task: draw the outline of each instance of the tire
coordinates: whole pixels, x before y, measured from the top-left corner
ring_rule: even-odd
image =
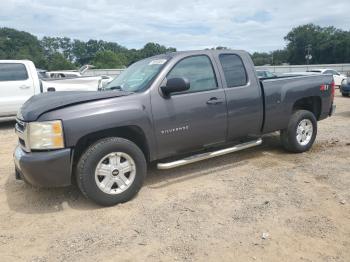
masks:
[[[315,140],[317,133],[317,121],[313,113],[309,111],[305,110],[298,110],[293,113],[289,121],[287,129],[281,131],[281,141],[283,146],[287,151],[295,153],[300,153],[308,151],[312,146]]]
[[[348,97],[350,95],[346,93],[342,93],[343,98],[344,97]]]
[[[111,206],[128,201],[136,195],[142,186],[145,177],[147,172],[147,165],[144,154],[136,144],[126,139],[113,137],[114,138],[104,138],[91,145],[82,155],[76,166],[76,175],[78,187],[85,197],[100,205],[107,206]]]

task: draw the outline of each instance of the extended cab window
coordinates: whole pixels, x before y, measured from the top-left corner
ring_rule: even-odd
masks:
[[[210,60],[208,56],[204,55],[200,55],[198,56],[194,56],[186,58],[177,63],[167,76],[167,79],[175,78],[180,77],[187,78],[190,82],[190,90],[180,93],[186,93],[203,91],[215,89],[217,88],[217,83],[214,71]]]
[[[28,79],[28,76],[26,68],[24,65],[25,64],[21,64],[13,63],[15,64],[7,63],[0,63],[0,81],[17,81],[24,80]]]
[[[223,54],[219,56],[219,57],[224,73],[227,85],[227,87],[234,87],[246,85],[247,81],[247,76],[245,68],[241,59],[238,55],[232,54]]]

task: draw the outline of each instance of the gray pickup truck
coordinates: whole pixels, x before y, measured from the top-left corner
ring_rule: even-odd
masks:
[[[92,92],[62,92],[41,94],[33,97],[25,103],[17,115],[16,132],[19,138],[19,143],[14,154],[16,177],[24,180],[33,185],[46,187],[57,186],[68,186],[76,180],[81,191],[85,196],[101,205],[112,205],[130,200],[140,189],[147,172],[147,165],[152,162],[156,162],[159,169],[167,169],[241,150],[261,144],[263,134],[280,131],[282,144],[286,150],[297,153],[309,150],[314,142],[317,131],[317,121],[331,116],[334,110],[334,83],[331,75],[298,76],[259,80],[249,54],[243,51],[205,51],[176,52],[152,57],[133,64],[103,90]]]

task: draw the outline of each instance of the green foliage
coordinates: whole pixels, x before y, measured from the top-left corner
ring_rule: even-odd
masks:
[[[278,50],[268,53],[254,53],[252,56],[253,60],[256,65],[262,65],[269,64],[278,65],[283,63],[296,64],[306,64],[307,45],[311,45],[310,54],[312,55],[311,64],[350,63],[350,31],[344,31],[331,26],[332,27],[322,27],[312,24],[307,24],[292,29],[284,38],[287,42],[286,48],[282,50]]]
[[[122,54],[120,53],[116,53],[110,50],[105,50],[107,51],[98,51],[95,56],[92,62],[92,63],[95,67],[99,69],[108,68],[112,69],[113,68],[122,68],[126,65],[127,61],[126,57]]]
[[[93,40],[83,41],[75,39],[71,39],[66,37],[43,37],[40,41],[34,36],[26,32],[16,30],[7,28],[0,28],[0,59],[28,59],[33,61],[37,67],[50,70],[54,70],[75,69],[86,64],[92,64],[99,68],[123,68],[143,58],[163,53],[176,51],[176,48],[167,48],[156,43],[148,43],[143,48],[138,50],[134,49],[128,49],[116,43],[99,40]]]
[[[257,52],[253,53],[252,58],[255,65],[258,66],[270,64],[272,64],[272,55],[268,53],[262,52],[264,53],[260,53]]]
[[[25,59],[32,60],[38,67],[42,67],[46,66],[46,62],[43,50],[40,45],[40,41],[34,36],[26,32],[12,29],[8,28],[0,28],[0,59]]]
[[[288,33],[285,39],[288,43],[286,48],[288,55],[288,59],[291,64],[305,64],[306,46],[311,44],[311,54],[312,56],[311,63],[317,64],[334,63],[345,63],[350,62],[350,31],[344,31],[331,26],[332,27],[322,27],[312,24],[308,24],[291,29],[293,30]]]
[[[56,52],[52,54],[51,54],[47,57],[48,63],[47,69],[50,71],[57,70],[67,70],[76,69],[76,66],[66,59],[62,53]]]
[[[8,28],[0,28],[0,59],[28,59],[33,61],[37,67],[45,69],[53,70],[74,69],[86,64],[92,64],[99,68],[120,68],[125,67],[141,59],[151,56],[164,53],[177,51],[175,48],[168,48],[162,45],[155,43],[147,43],[142,49],[128,49],[116,43],[99,40],[92,40],[84,41],[62,37],[44,37],[40,40],[29,33]],[[306,46],[312,45],[311,53],[312,57],[311,63],[350,63],[350,31],[345,31],[337,29],[333,27],[322,27],[312,24],[306,24],[292,29],[284,38],[287,42],[286,48],[267,53],[260,53],[256,52],[251,56],[256,65],[264,65],[268,64],[279,65],[283,63],[298,64],[305,64]],[[226,47],[219,46],[212,49],[226,49]]]

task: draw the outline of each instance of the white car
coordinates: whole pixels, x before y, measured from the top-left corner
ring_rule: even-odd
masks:
[[[341,74],[335,70],[331,69],[313,69],[308,71],[308,72],[322,74],[329,74],[333,75],[335,87],[336,86],[340,87],[344,79],[348,79],[347,78],[344,74]]]

